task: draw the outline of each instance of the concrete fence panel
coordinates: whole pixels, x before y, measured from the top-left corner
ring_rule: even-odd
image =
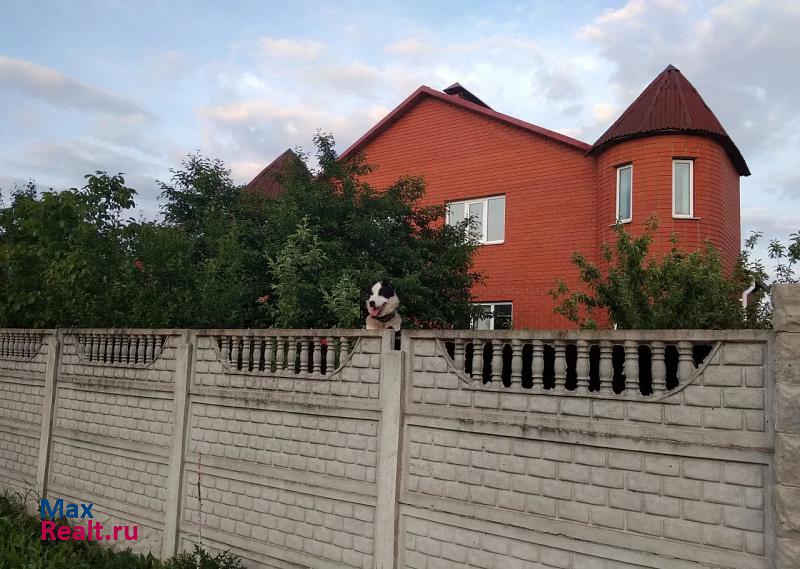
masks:
[[[93,502],[96,522],[139,527],[134,549],[169,556],[198,545],[210,550],[231,550],[253,567],[372,568],[662,568],[789,569],[800,564],[800,286],[775,289],[775,331],[650,331],[558,332],[404,331],[397,351],[393,332],[353,330],[0,330],[0,488],[70,502]]]

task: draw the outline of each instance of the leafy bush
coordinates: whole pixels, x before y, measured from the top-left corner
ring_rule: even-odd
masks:
[[[471,270],[476,243],[469,238],[466,227],[444,225],[444,206],[420,206],[425,184],[418,178],[405,178],[387,188],[375,189],[360,180],[370,169],[362,160],[339,162],[330,135],[316,137],[319,172],[310,172],[305,155],[293,162],[281,179],[286,193],[272,200],[236,185],[222,162],[191,154],[161,187],[163,221],[154,222],[124,218],[124,212],[134,206],[135,191],[127,186],[122,176],[96,172],[82,189],[40,191],[33,183],[13,191],[9,206],[0,208],[0,326],[17,327],[299,327],[361,326],[362,291],[371,281],[392,277],[399,290],[407,322],[425,322],[436,326],[465,325],[470,309],[470,288],[480,277]]]
[[[679,249],[677,238],[673,236],[673,249],[659,260],[650,254],[649,247],[658,224],[657,217],[651,217],[646,224],[644,233],[638,238],[627,233],[621,224],[615,225],[616,244],[602,244],[600,259],[609,266],[607,272],[591,263],[579,252],[573,253],[572,262],[578,269],[585,291],[570,291],[562,280],[550,293],[555,300],[562,299],[555,311],[583,327],[596,328],[598,316],[606,311],[612,322],[622,329],[720,329],[745,327],[745,317],[739,300],[745,281],[743,272],[731,277],[724,274],[719,254],[710,242],[703,250],[687,253]]]

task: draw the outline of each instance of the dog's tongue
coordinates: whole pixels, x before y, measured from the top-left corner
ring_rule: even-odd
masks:
[[[370,315],[374,317],[376,317],[380,314],[381,310],[381,308],[375,307],[370,307],[369,310]]]

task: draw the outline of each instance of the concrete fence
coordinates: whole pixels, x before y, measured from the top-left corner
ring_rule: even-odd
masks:
[[[399,351],[392,332],[329,330],[0,330],[0,487],[75,502],[93,502],[98,522],[140,526],[136,549],[170,555],[198,544],[210,550],[230,549],[255,567],[512,569],[516,567],[595,568],[708,568],[749,569],[800,566],[800,289],[786,285],[775,293],[775,331],[478,332],[474,331],[403,331]]]

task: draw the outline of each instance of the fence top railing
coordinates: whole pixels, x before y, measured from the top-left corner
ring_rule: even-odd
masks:
[[[649,341],[673,341],[683,340],[695,342],[738,341],[768,341],[775,333],[771,330],[709,330],[687,329],[663,330],[547,330],[525,329],[492,331],[465,329],[439,329],[435,330],[403,329],[402,336],[413,338],[427,338],[452,340],[491,339],[505,340],[524,339],[559,340],[573,341],[578,340],[599,341],[603,340],[620,341],[632,340]],[[148,334],[176,336],[188,333],[198,336],[236,335],[241,336],[299,336],[382,337],[384,330],[347,329],[341,328],[306,329],[252,328],[72,328],[0,328],[0,334],[53,334],[58,332],[65,334],[143,335]]]
[[[579,340],[596,341],[608,340],[613,342],[634,341],[655,341],[674,342],[678,341],[707,342],[732,341],[736,342],[749,341],[765,342],[771,339],[774,333],[770,330],[702,330],[692,329],[660,330],[541,330],[529,329],[496,331],[474,330],[425,330],[409,329],[402,331],[402,336],[412,338],[451,340],[491,339],[504,340],[528,340],[533,339],[575,341]]]
[[[303,329],[255,328],[130,328],[126,327],[90,328],[0,328],[0,334],[12,333],[17,334],[53,334],[59,332],[63,334],[93,334],[116,335],[157,335],[176,336],[189,333],[199,336],[216,335],[261,336],[296,336],[381,337],[384,332],[383,330],[349,329],[337,328]]]

